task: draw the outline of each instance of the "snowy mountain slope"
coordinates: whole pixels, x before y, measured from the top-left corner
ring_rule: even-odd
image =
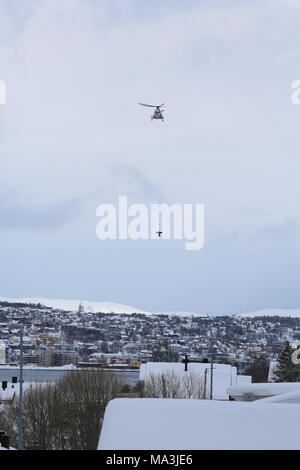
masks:
[[[28,298],[12,298],[0,297],[0,301],[4,302],[21,303],[26,303],[41,304],[49,307],[56,308],[64,310],[77,311],[81,302],[84,307],[84,311],[88,312],[119,313],[131,314],[132,313],[142,313],[149,314],[151,313],[140,309],[126,305],[119,304],[110,302],[98,302],[86,300],[51,299],[45,298],[36,297]]]
[[[41,304],[50,307],[70,311],[77,311],[81,302],[86,312],[90,312],[117,313],[115,314],[122,313],[128,314],[137,313],[143,313],[149,315],[153,314],[156,315],[160,314],[180,316],[191,316],[208,317],[218,316],[218,315],[190,312],[179,311],[167,312],[151,312],[130,306],[106,301],[102,302],[72,299],[53,299],[37,297],[15,298],[0,297],[0,302],[23,303]],[[269,308],[238,314],[232,315],[237,318],[242,317],[270,316],[293,317],[300,317],[300,308],[291,309]],[[229,313],[228,316],[232,316]]]

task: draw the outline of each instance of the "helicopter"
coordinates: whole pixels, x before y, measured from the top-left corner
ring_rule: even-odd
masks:
[[[164,103],[160,105],[152,105],[141,103],[137,103],[141,105],[155,108],[154,113],[151,117],[151,121],[153,121],[153,119],[161,119],[163,121],[164,119],[163,114],[162,114],[164,110],[159,109],[166,104]]]

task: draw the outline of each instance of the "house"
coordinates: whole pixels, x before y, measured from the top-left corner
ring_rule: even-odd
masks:
[[[3,405],[8,405],[12,404],[15,398],[19,396],[20,392],[20,383],[18,382],[0,381],[0,408],[2,404]],[[42,386],[49,385],[50,382],[44,383],[23,382],[23,392],[27,391],[31,388],[37,386]]]
[[[18,381],[9,382],[5,380],[0,382],[0,405],[8,405],[12,404],[15,397],[19,392],[20,386],[20,384],[16,382]]]

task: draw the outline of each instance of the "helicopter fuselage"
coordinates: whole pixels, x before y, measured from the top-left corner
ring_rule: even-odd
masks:
[[[151,120],[156,119],[161,119],[163,122],[164,118],[162,112],[163,111],[159,109],[161,108],[156,108],[153,115],[151,116]]]

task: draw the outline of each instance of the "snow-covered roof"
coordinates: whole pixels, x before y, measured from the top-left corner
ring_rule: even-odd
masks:
[[[248,375],[237,375],[236,377],[237,381],[237,385],[241,385],[248,384],[252,383],[252,376]]]
[[[120,398],[110,401],[106,409],[98,446],[98,450],[157,450],[162,449],[181,450],[256,450],[299,449],[299,432],[300,406],[295,404],[271,403],[257,407],[256,402],[238,402],[205,400],[171,399]]]
[[[273,396],[294,391],[300,390],[300,382],[293,382],[289,383],[287,382],[283,382],[277,383],[273,382],[271,383],[256,383],[240,385],[236,385],[232,386],[227,389],[227,393],[231,396],[242,396],[245,394],[252,394],[256,396]]]
[[[300,404],[300,386],[299,389],[273,396],[265,398],[260,399],[255,401],[255,404],[274,403],[293,403]]]

